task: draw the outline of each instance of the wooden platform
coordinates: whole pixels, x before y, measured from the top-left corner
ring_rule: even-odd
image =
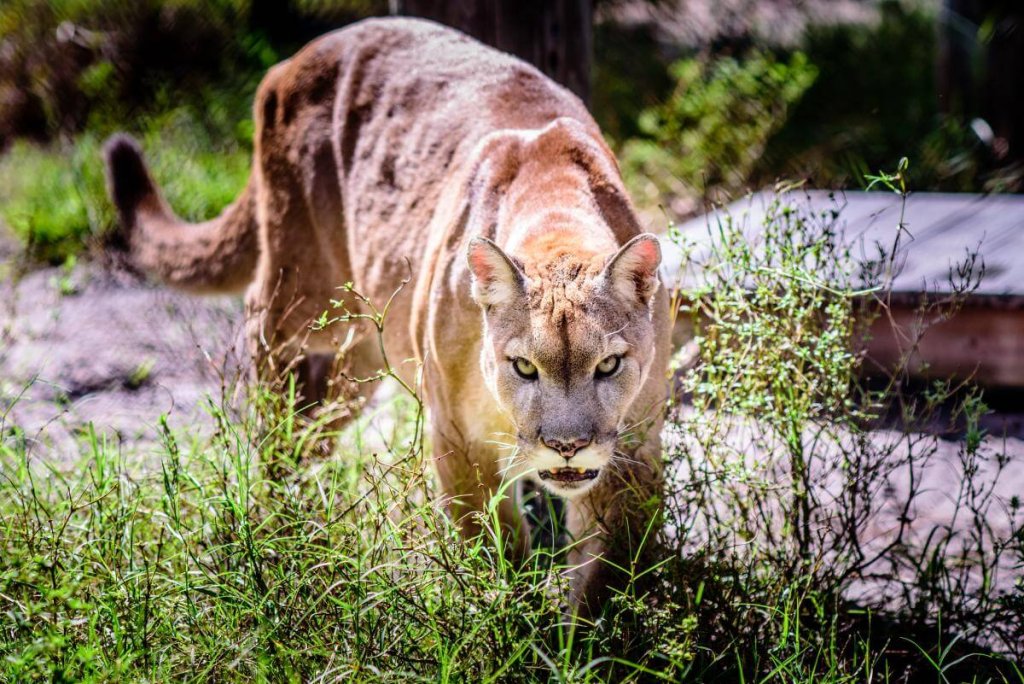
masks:
[[[1024,195],[995,195],[916,193],[907,198],[897,274],[892,282],[892,316],[875,321],[868,347],[869,365],[892,366],[909,348],[917,318],[915,312],[924,297],[941,298],[950,295],[949,268],[964,259],[969,252],[978,252],[978,264],[984,264],[984,278],[963,309],[952,318],[931,327],[909,359],[912,371],[920,375],[970,377],[985,385],[1024,388]],[[901,207],[901,197],[887,192],[857,192],[794,191],[785,196],[786,203],[815,216],[834,210],[840,212],[836,227],[842,231],[844,241],[858,246],[853,252],[867,258],[875,256],[874,243],[891,247],[898,231]],[[757,242],[772,195],[762,193],[737,201],[720,211],[683,223],[678,230],[700,249],[711,241],[709,230],[727,213],[752,241]],[[672,241],[663,236],[663,276],[667,284],[687,287],[693,283],[680,282],[682,252]]]

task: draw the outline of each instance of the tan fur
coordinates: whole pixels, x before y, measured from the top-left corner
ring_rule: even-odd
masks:
[[[572,533],[577,536],[574,597],[591,611],[618,580],[598,556],[626,565],[658,508],[661,410],[665,396],[669,333],[667,299],[657,280],[657,243],[642,235],[613,157],[582,103],[530,66],[434,23],[408,19],[367,20],[319,39],[268,73],[255,96],[255,162],[247,191],[220,218],[197,227],[174,219],[150,180],[134,142],[119,136],[107,146],[111,191],[128,231],[133,256],[142,267],[174,285],[200,291],[228,290],[246,283],[247,327],[254,354],[261,367],[282,369],[301,346],[312,352],[338,352],[340,330],[308,333],[308,323],[342,295],[336,288],[349,280],[373,301],[385,302],[405,279],[410,282],[392,304],[384,340],[388,355],[410,381],[422,363],[437,470],[454,514],[469,532],[477,526],[472,513],[511,476],[533,477],[563,457],[545,444],[593,440],[570,459],[600,467],[600,478],[576,489],[544,483],[569,498]],[[382,362],[370,331],[362,330],[345,346],[344,361],[353,375],[370,375]],[[527,548],[518,506],[507,499],[499,512],[520,553]],[[511,351],[536,363],[538,376],[526,382],[512,371]],[[623,354],[620,370],[612,378],[596,378],[595,366],[612,353]]]

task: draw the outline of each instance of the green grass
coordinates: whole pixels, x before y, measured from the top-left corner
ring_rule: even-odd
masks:
[[[296,467],[280,460],[269,445],[300,428],[286,420],[263,438],[214,409],[219,432],[211,439],[187,442],[166,432],[159,468],[144,466],[92,432],[84,436],[82,455],[67,469],[55,469],[28,454],[21,434],[9,428],[0,460],[0,535],[2,539],[0,677],[9,680],[105,681],[118,678],[157,681],[263,680],[458,681],[640,681],[697,676],[707,667],[742,668],[778,681],[834,673],[833,681],[859,681],[874,657],[865,645],[855,646],[865,664],[836,660],[837,653],[817,653],[824,635],[793,633],[751,659],[744,643],[724,644],[723,653],[701,653],[699,606],[626,594],[618,599],[598,628],[574,630],[567,622],[558,596],[566,589],[556,559],[540,554],[529,569],[512,568],[500,559],[501,538],[490,531],[466,543],[438,506],[422,452],[409,444],[411,413],[387,455],[357,454]],[[799,622],[806,588],[801,594],[770,610],[749,607],[776,630]]]
[[[115,215],[106,193],[101,151],[102,137],[97,133],[86,133],[46,147],[19,141],[0,158],[0,216],[35,258],[58,264],[116,228]],[[251,134],[244,121],[233,134],[222,126],[210,126],[190,107],[182,107],[150,119],[141,119],[136,126],[154,176],[161,185],[170,204],[179,215],[188,220],[202,220],[215,216],[238,195],[248,178],[251,153],[247,138]]]
[[[730,220],[711,227],[714,248],[703,264],[702,283],[685,297],[705,362],[685,375],[697,411],[672,410],[665,459],[674,476],[665,495],[664,530],[652,536],[658,564],[632,570],[633,579],[593,624],[571,622],[564,611],[563,553],[539,552],[525,569],[503,560],[500,527],[484,512],[482,534],[465,541],[441,507],[423,434],[422,405],[413,392],[401,392],[380,410],[392,417],[394,427],[379,445],[357,426],[340,436],[338,453],[330,458],[311,457],[320,429],[288,411],[292,389],[254,387],[240,407],[214,397],[207,432],[169,430],[160,418],[162,445],[156,453],[133,453],[91,428],[80,436],[80,450],[54,466],[37,436],[27,435],[12,419],[16,396],[0,397],[0,680],[575,682],[638,681],[817,682],[902,681],[907,674],[933,681],[1024,681],[1010,641],[1006,657],[985,651],[970,640],[999,628],[1020,634],[1019,595],[996,595],[987,587],[963,590],[959,573],[993,563],[993,555],[959,556],[941,530],[923,550],[903,545],[889,551],[893,561],[917,569],[907,586],[924,590],[915,604],[886,608],[852,604],[843,597],[865,561],[848,529],[863,530],[875,503],[855,493],[872,491],[890,469],[920,466],[930,442],[907,434],[894,447],[867,440],[866,420],[900,398],[894,386],[862,398],[855,379],[860,358],[847,345],[862,297],[845,267],[848,255],[828,221],[783,202],[775,208],[764,251],[754,247]],[[977,417],[985,407],[974,395],[964,405],[971,437],[964,441],[963,458],[979,459]],[[826,500],[821,468],[840,475],[851,494],[837,511]],[[950,397],[941,385],[917,405],[916,416]],[[973,506],[986,485],[976,482],[962,501],[965,515],[982,514]],[[998,551],[1024,558],[1019,532]],[[828,283],[810,267],[834,262]],[[839,530],[822,523],[837,513],[845,523]]]

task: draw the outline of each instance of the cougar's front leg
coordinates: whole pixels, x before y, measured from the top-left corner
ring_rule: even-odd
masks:
[[[464,440],[450,423],[447,430],[436,426],[433,432],[433,450],[436,469],[447,500],[447,509],[465,537],[470,538],[480,533],[486,524],[492,523],[487,517],[489,504],[495,495],[502,496],[496,507],[497,523],[506,557],[515,562],[524,562],[530,554],[529,531],[517,505],[515,483],[503,483],[500,448],[495,445]],[[435,413],[435,426],[439,422]]]
[[[568,558],[571,587],[570,608],[583,617],[597,617],[604,603],[650,563],[655,555],[661,510],[662,479],[660,438],[655,432],[637,449],[623,453],[624,458],[610,465],[610,469],[594,489],[578,499],[569,502],[566,521],[570,539]]]

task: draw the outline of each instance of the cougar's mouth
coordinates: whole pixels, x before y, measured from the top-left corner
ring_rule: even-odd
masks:
[[[541,480],[552,480],[561,483],[575,483],[588,481],[597,477],[599,473],[599,469],[591,469],[565,467],[556,469],[542,470],[537,473]]]

